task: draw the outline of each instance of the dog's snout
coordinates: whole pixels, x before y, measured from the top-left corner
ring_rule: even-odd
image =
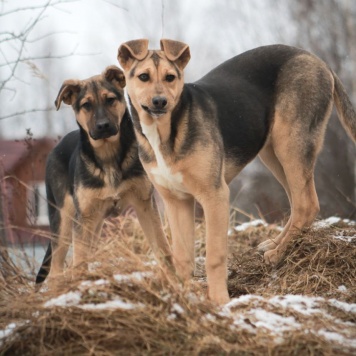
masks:
[[[110,128],[110,124],[109,120],[104,119],[106,120],[101,120],[96,123],[96,127],[97,131],[104,131],[109,129]]]
[[[118,131],[118,127],[112,122],[107,118],[103,118],[101,119],[96,121],[92,127],[91,131],[90,129],[90,134],[93,139],[100,139],[107,138],[111,136],[116,135]]]
[[[152,99],[152,103],[156,109],[162,109],[167,105],[167,101],[166,97],[162,96],[156,96]]]

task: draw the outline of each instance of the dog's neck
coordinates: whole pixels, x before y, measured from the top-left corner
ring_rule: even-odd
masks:
[[[89,155],[92,161],[97,162],[99,167],[101,167],[105,164],[110,164],[114,161],[117,161],[120,150],[120,133],[107,139],[103,139],[97,140],[92,144],[93,140],[89,138],[89,136],[87,132],[81,128],[81,140],[82,152],[86,152],[87,155]]]

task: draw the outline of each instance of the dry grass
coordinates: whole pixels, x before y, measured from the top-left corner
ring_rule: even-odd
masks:
[[[356,305],[350,311],[337,305],[335,300],[356,304],[356,238],[348,242],[332,237],[341,234],[356,236],[355,226],[333,226],[309,232],[295,238],[282,262],[274,268],[265,265],[262,258],[254,248],[263,238],[275,236],[278,232],[273,226],[252,228],[230,236],[229,281],[229,291],[232,298],[241,297],[223,308],[218,308],[205,299],[206,284],[202,264],[203,257],[198,259],[198,276],[190,283],[184,286],[153,263],[149,248],[135,218],[125,216],[106,226],[107,237],[94,257],[92,267],[77,280],[68,280],[57,290],[34,292],[33,284],[25,278],[16,278],[15,273],[10,281],[0,280],[0,330],[8,330],[12,322],[15,330],[0,340],[0,355],[210,355],[214,354],[253,355],[269,354],[274,355],[350,355],[356,352],[356,345],[352,345],[352,335],[356,335]],[[278,333],[261,324],[261,311],[277,318],[281,323],[290,321],[303,326],[298,328],[286,327]],[[313,296],[314,313],[306,313],[296,307],[298,303],[286,306],[289,294]],[[46,302],[67,293],[72,293],[72,305],[60,306],[46,306]],[[197,256],[204,256],[204,224],[197,224]],[[334,334],[341,335],[347,342],[341,342],[331,339]],[[109,301],[120,303],[121,307],[107,308]],[[93,305],[107,307],[102,309],[88,309]]]

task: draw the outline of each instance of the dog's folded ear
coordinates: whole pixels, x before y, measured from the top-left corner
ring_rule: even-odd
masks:
[[[119,48],[118,53],[118,60],[123,69],[127,70],[131,67],[132,63],[135,59],[141,61],[147,56],[148,52],[148,39],[137,39],[139,40],[134,40],[123,43]]]
[[[124,88],[126,84],[125,77],[123,71],[119,68],[117,66],[111,65],[112,66],[108,66],[103,73],[103,75],[107,81],[112,82],[117,82],[119,86],[119,87]]]
[[[186,66],[190,59],[190,50],[188,45],[182,42],[166,39],[161,39],[160,43],[161,49],[165,54],[169,60],[176,63],[180,69],[184,69],[185,65]]]
[[[74,103],[75,98],[75,94],[79,93],[81,86],[80,81],[78,80],[69,79],[69,80],[64,81],[60,89],[56,99],[55,101],[55,105],[57,110],[59,109],[62,101],[66,104],[71,105]]]

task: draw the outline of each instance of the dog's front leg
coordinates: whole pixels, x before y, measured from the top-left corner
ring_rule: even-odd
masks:
[[[223,304],[229,301],[229,297],[227,289],[227,236],[229,220],[229,189],[224,180],[222,180],[221,187],[215,190],[214,188],[199,197],[199,201],[203,208],[206,221],[206,268],[208,287],[208,297],[213,301],[219,304]]]
[[[155,201],[153,195],[148,199],[144,200],[137,197],[138,198],[133,199],[132,204],[134,207],[139,221],[143,231],[145,235],[148,240],[157,260],[166,264],[170,267],[172,266],[172,255],[170,247],[167,239],[162,228],[162,224]]]
[[[82,216],[74,223],[73,240],[73,276],[80,275],[80,272],[88,269],[88,260],[90,255],[92,251],[96,246],[100,235],[101,228],[103,223],[103,219],[100,219],[96,216],[88,216],[84,217]]]
[[[173,260],[178,276],[184,280],[190,279],[194,275],[195,267],[195,231],[194,220],[195,202],[193,198],[189,196],[184,199],[179,198],[169,192],[166,191],[162,194],[164,202],[167,216],[171,231],[173,246]]]
[[[62,284],[64,275],[63,275],[66,256],[70,245],[72,242],[72,230],[74,214],[74,207],[72,198],[68,195],[64,199],[63,207],[60,209],[50,204],[51,219],[50,223],[53,234],[51,243],[52,247],[51,260],[51,265],[48,277],[48,284],[50,288],[52,288]]]

